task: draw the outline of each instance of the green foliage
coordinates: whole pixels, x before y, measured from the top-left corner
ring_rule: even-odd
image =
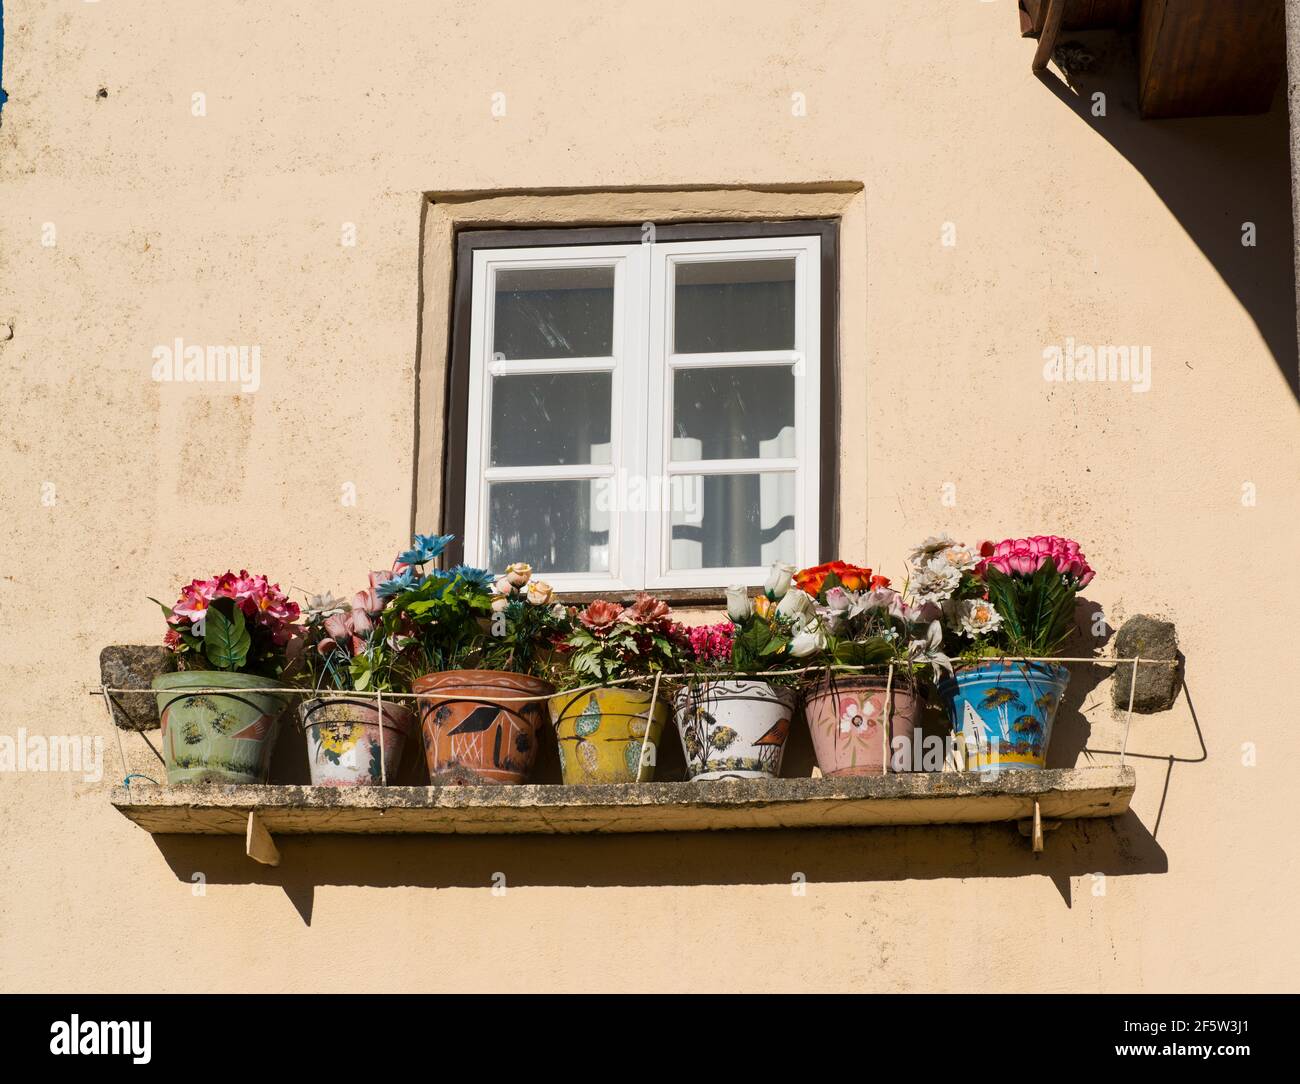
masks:
[[[864,667],[888,663],[892,659],[902,659],[894,643],[879,637],[863,640],[832,639],[828,652],[835,662],[841,665]]]
[[[203,653],[208,661],[217,670],[236,671],[244,666],[253,642],[242,611],[232,598],[213,599],[207,610],[203,643]]]
[[[1073,630],[1076,588],[1056,570],[1053,560],[1049,558],[1031,577],[1011,576],[991,567],[987,570],[984,580],[989,600],[1002,618],[1001,636],[1012,655],[1047,656],[1058,652]]]
[[[790,630],[787,624],[778,617],[764,618],[755,613],[739,624],[732,643],[731,668],[739,673],[759,673],[766,669],[777,668],[791,664],[787,653],[791,639]]]

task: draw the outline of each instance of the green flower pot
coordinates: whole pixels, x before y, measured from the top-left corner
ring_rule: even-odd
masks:
[[[169,784],[203,783],[256,784],[266,783],[280,717],[290,701],[287,695],[240,691],[286,685],[281,682],[255,675],[217,671],[186,671],[161,675],[151,683],[157,697],[161,726],[163,754]],[[189,690],[217,687],[230,692],[189,692]]]

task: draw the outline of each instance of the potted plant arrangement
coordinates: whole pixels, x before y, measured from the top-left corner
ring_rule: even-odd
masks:
[[[744,586],[727,588],[728,621],[689,628],[687,657],[696,678],[675,697],[675,719],[686,759],[688,775],[693,780],[778,777],[797,702],[797,674],[769,674],[796,666],[800,656],[810,655],[822,645],[815,628],[805,631],[809,615],[797,594],[790,591],[793,565],[774,563],[762,594],[751,600]]]
[[[566,667],[559,680],[563,691],[550,699],[550,713],[557,735],[563,781],[567,784],[640,782],[653,778],[658,743],[669,714],[670,695],[663,689],[656,700],[653,689],[620,683],[626,679],[676,671],[688,647],[686,630],[674,621],[668,604],[643,592],[629,606],[598,599],[576,614],[566,644]]]
[[[179,670],[154,678],[161,725],[162,754],[169,783],[265,783],[280,718],[290,697],[271,691],[252,691],[287,686],[281,679],[303,645],[298,625],[299,607],[264,576],[241,570],[190,582],[170,608],[159,602],[169,626],[163,641],[176,656]]]
[[[539,728],[546,723],[546,700],[556,689],[545,677],[552,667],[552,651],[568,629],[568,615],[545,583],[534,579],[529,565],[513,563],[495,582],[491,573],[461,565],[445,571],[430,567],[452,536],[416,536],[412,549],[399,555],[392,574],[378,583],[376,592],[387,601],[381,617],[381,629],[398,651],[410,651],[419,674],[410,685],[416,694],[440,694],[420,701],[421,731],[432,784],[516,784],[524,782],[536,758]]]
[[[1058,654],[1073,630],[1076,596],[1095,576],[1077,542],[1052,535],[982,544],[974,551],[944,535],[928,539],[912,553],[916,593],[942,606],[954,651],[960,655],[960,665],[938,687],[954,732],[950,766],[964,770],[1043,769],[1055,716],[1070,677],[1065,665],[1035,659]]]
[[[943,650],[938,606],[915,605],[871,569],[836,561],[802,571],[795,578],[796,587],[813,598],[824,636],[823,657],[828,665],[826,676],[808,693],[805,709],[818,765],[824,776],[874,775],[918,769],[907,753],[914,748],[913,734],[919,727],[925,697],[919,683],[926,676],[952,667]],[[835,667],[854,668],[846,672]]]
[[[395,780],[407,739],[414,729],[416,717],[412,709],[395,700],[383,700],[382,693],[406,691],[402,675],[409,667],[410,647],[400,653],[379,626],[384,604],[376,589],[390,574],[371,572],[369,589],[355,593],[350,604],[333,598],[329,593],[310,598],[306,607],[304,667],[313,690],[328,690],[332,695],[310,699],[299,705],[300,722],[306,739],[311,783],[320,786],[380,785]]]

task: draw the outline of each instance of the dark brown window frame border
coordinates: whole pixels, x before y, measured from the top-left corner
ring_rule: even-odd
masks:
[[[456,536],[445,552],[449,564],[462,562],[465,503],[473,253],[479,249],[644,243],[642,225],[588,227],[543,227],[520,229],[459,229],[456,233],[451,333],[446,374],[442,503],[440,511],[440,532]],[[820,286],[820,378],[819,401],[821,419],[818,547],[821,561],[833,560],[838,539],[840,400],[839,371],[839,219],[818,218],[728,222],[722,221],[655,224],[654,241],[707,241],[758,237],[819,236],[821,241]],[[674,602],[717,603],[724,598],[725,584],[714,589],[688,588],[660,590],[658,596]],[[568,601],[586,601],[596,598],[626,600],[631,592],[566,592],[561,597]]]

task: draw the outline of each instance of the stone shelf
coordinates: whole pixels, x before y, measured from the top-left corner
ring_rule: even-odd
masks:
[[[1130,767],[1094,767],[1068,770],[1014,771],[988,776],[972,773],[922,773],[834,779],[812,778],[576,786],[444,787],[177,786],[141,785],[113,788],[112,805],[151,834],[245,835],[250,856],[273,864],[279,860],[270,836],[277,834],[413,834],[616,833],[1019,822],[1040,851],[1043,828],[1064,819],[1114,817],[1128,810],[1136,776]]]

